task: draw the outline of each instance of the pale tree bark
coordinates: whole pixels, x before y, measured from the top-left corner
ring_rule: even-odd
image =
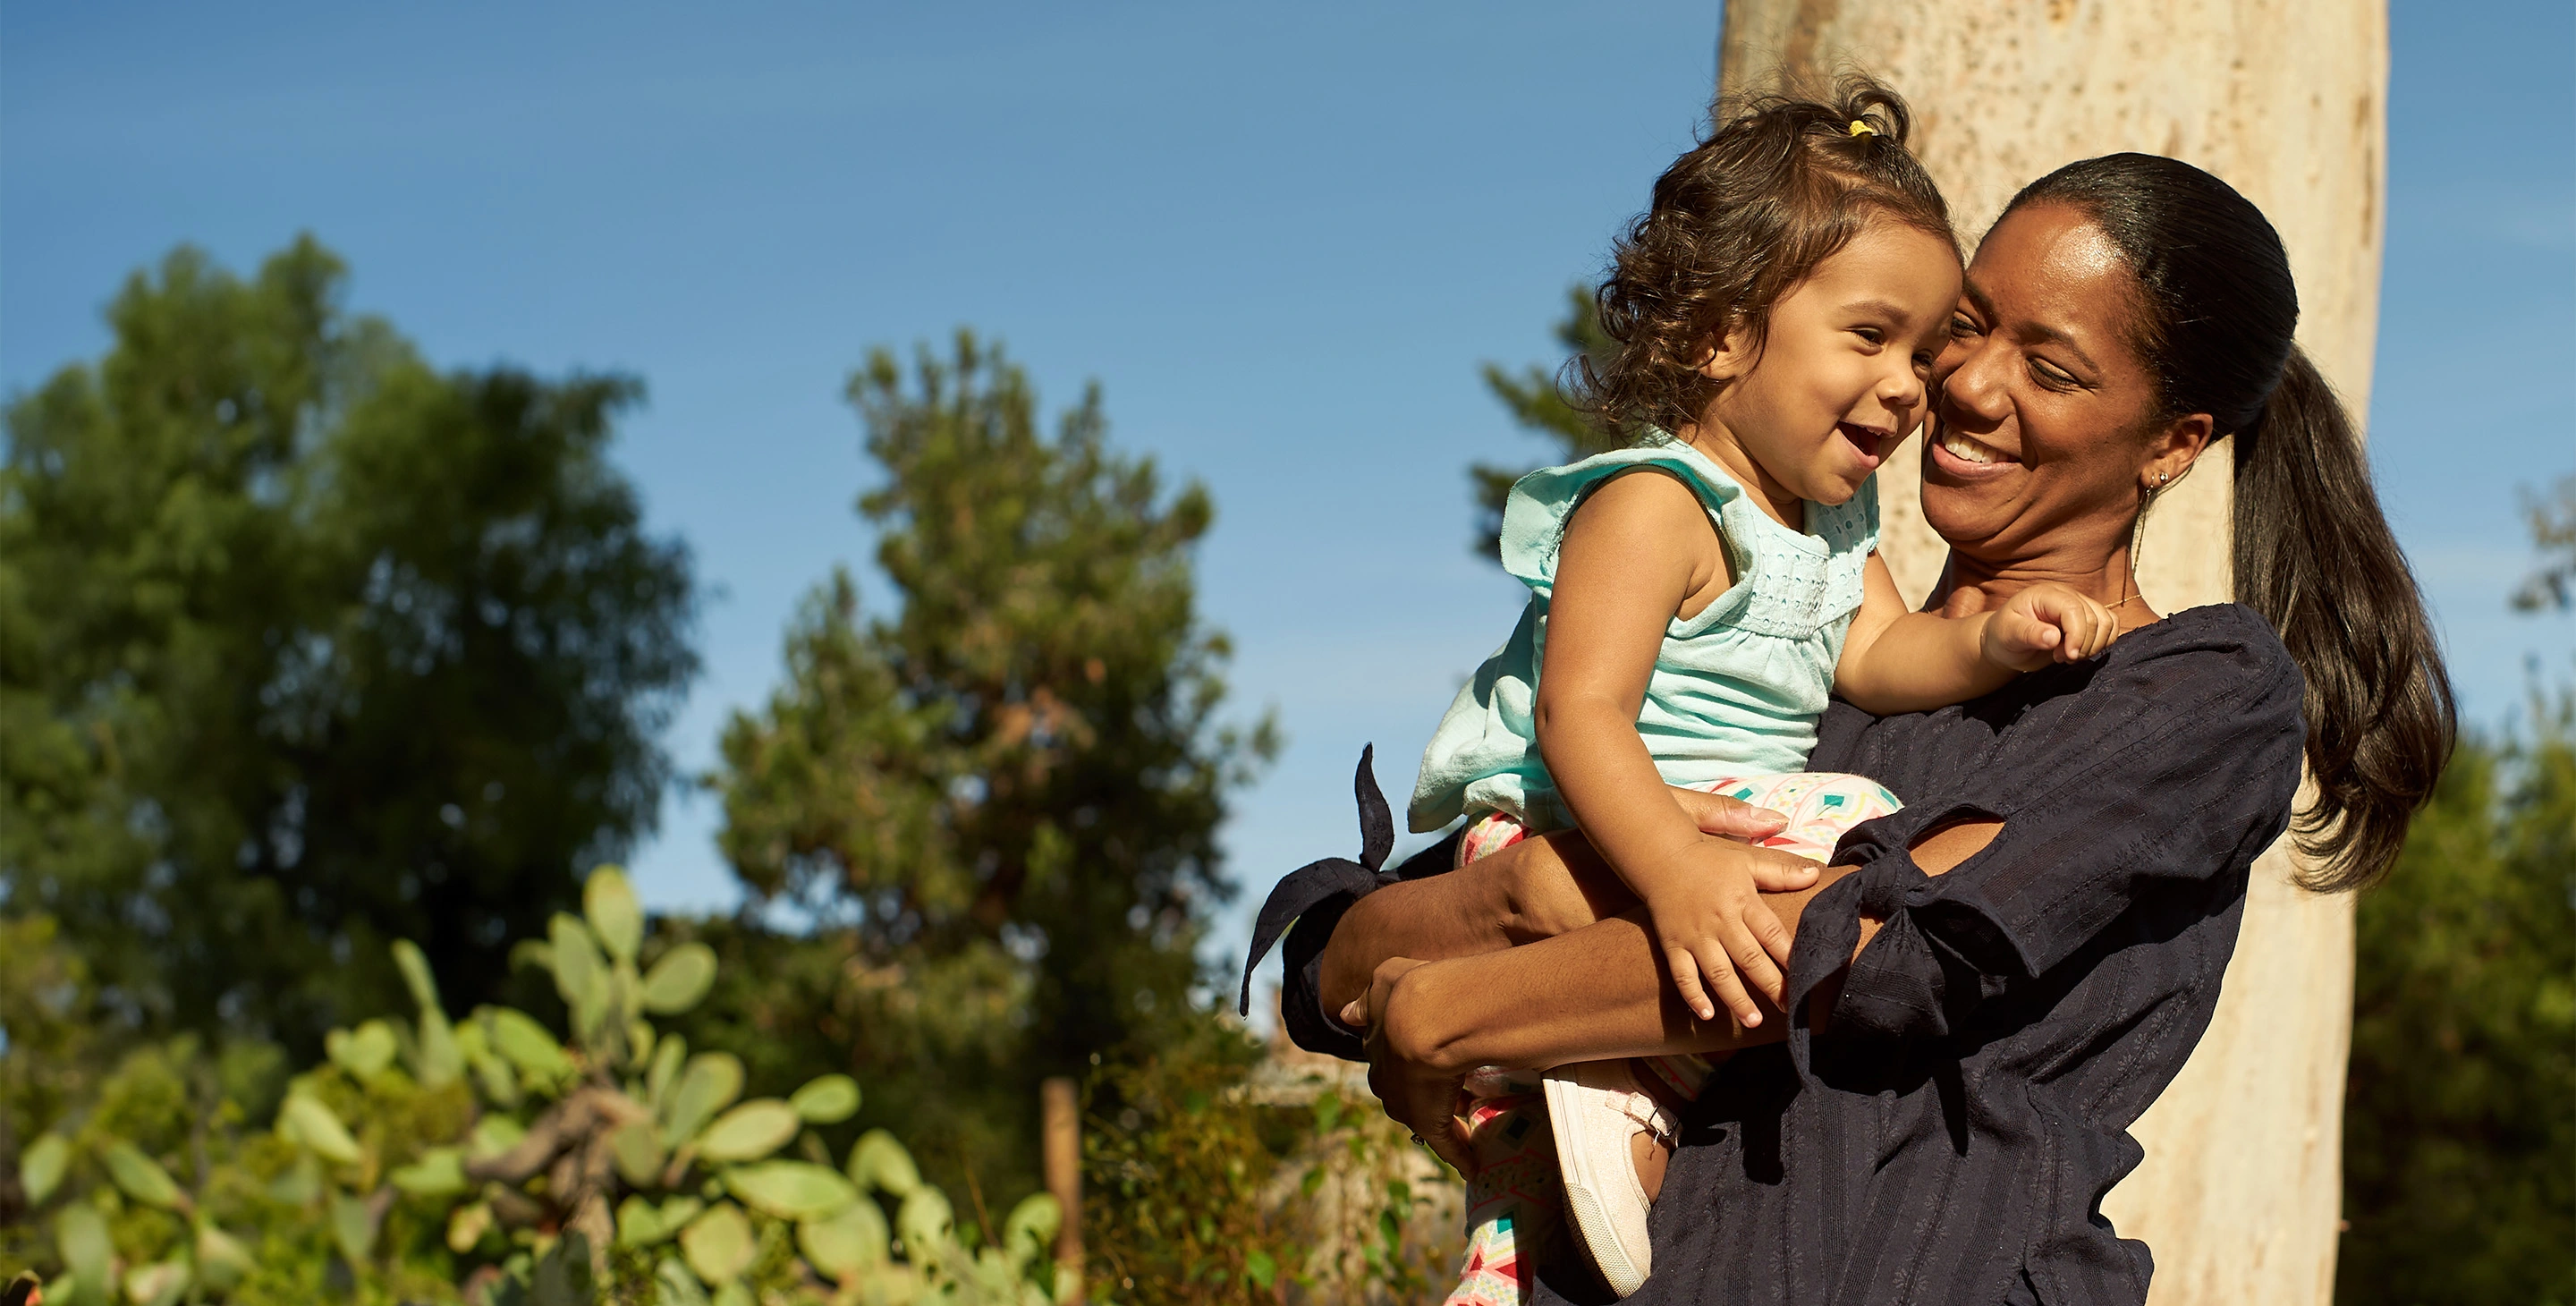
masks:
[[[2244,192],[2274,222],[2286,244],[2303,303],[2299,339],[2358,415],[2368,408],[2381,257],[2387,32],[2384,0],[1979,0],[1727,0],[1720,83],[1729,92],[1760,88],[1783,72],[1814,78],[1852,63],[1885,79],[1908,98],[1918,118],[1917,147],[1972,242],[2019,186],[2069,161],[2127,149],[2169,155],[2204,167]],[[2134,1130],[2148,1158],[2103,1204],[2118,1230],[2153,1247],[2155,1304],[2329,1301],[2339,1225],[2341,1116],[2352,995],[2352,898],[2309,894],[2290,884],[2293,857],[2285,841],[2257,861],[2239,945],[2213,1025],[2184,1071]],[[2208,459],[2155,510],[2146,529],[2140,585],[2149,603],[2164,613],[2229,599],[2230,476],[2224,456]],[[1886,552],[1901,587],[1918,600],[1936,580],[1944,550],[1921,517],[1912,447],[1882,472]]]

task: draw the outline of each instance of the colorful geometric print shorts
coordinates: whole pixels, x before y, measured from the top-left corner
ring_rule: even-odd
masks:
[[[1887,789],[1868,777],[1845,773],[1799,772],[1728,777],[1691,787],[1780,812],[1789,819],[1782,833],[1759,841],[1758,845],[1783,849],[1803,858],[1829,863],[1838,840],[1860,822],[1897,812],[1902,806]],[[1496,811],[1471,822],[1462,840],[1456,864],[1461,867],[1520,841],[1528,834],[1517,818]]]

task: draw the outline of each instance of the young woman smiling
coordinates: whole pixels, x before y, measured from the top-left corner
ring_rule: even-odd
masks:
[[[1654,1274],[1631,1302],[2143,1302],[2153,1261],[2098,1215],[2098,1199],[2140,1159],[2126,1129],[2178,1071],[2207,1026],[2238,931],[2250,862],[2294,824],[2320,889],[2350,889],[2385,871],[2451,747],[2451,697],[2414,583],[2380,513],[2349,417],[2293,342],[2297,300],[2278,236],[2255,207],[2214,177],[2174,160],[2122,154],[2071,165],[2025,189],[1979,246],[1937,375],[1936,429],[1925,443],[1923,508],[1953,552],[1930,607],[1957,617],[1990,610],[2036,582],[2065,583],[2113,609],[2123,635],[2102,658],[2036,673],[1962,707],[1876,718],[1837,702],[1809,766],[1872,776],[1908,805],[1848,835],[1814,889],[1767,899],[1796,935],[1784,977],[1763,994],[1787,1019],[1701,1021],[1676,998],[1637,905],[1578,833],[1532,839],[1453,873],[1443,846],[1384,876],[1348,863],[1316,865],[1282,882],[1256,927],[1255,958],[1291,917],[1282,1020],[1303,1046],[1366,1059],[1387,1111],[1453,1158],[1458,1084],[1468,1069],[1733,1050],[1691,1115],[1668,1172],[1650,1173]],[[2222,440],[2232,446],[2237,602],[2162,616],[2149,610],[2131,576],[2132,540],[2148,507]],[[1709,831],[1759,833],[1762,821],[1718,798],[1675,792]],[[2293,818],[2303,756],[2317,797]],[[1549,1280],[1545,1291],[1597,1297],[1597,1285]]]

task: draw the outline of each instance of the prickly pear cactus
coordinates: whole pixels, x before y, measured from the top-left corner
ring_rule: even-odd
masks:
[[[1034,1195],[1009,1214],[999,1246],[969,1247],[957,1234],[948,1197],[923,1181],[907,1150],[881,1129],[862,1136],[839,1168],[825,1163],[808,1127],[847,1121],[861,1106],[861,1086],[842,1074],[814,1079],[787,1098],[742,1098],[744,1067],[728,1053],[694,1053],[651,1019],[690,1011],[711,989],[718,963],[703,943],[682,943],[639,968],[645,917],[622,872],[602,866],[586,880],[582,915],[559,914],[514,955],[549,971],[570,1012],[569,1040],[520,1010],[486,1006],[453,1020],[417,947],[397,942],[393,953],[418,1009],[411,1020],[378,1019],[329,1034],[326,1063],[294,1078],[267,1132],[234,1133],[223,1156],[210,1156],[208,1121],[195,1121],[192,1183],[172,1174],[173,1153],[117,1134],[105,1111],[47,1132],[21,1150],[20,1183],[54,1253],[48,1306],[155,1306],[309,1300],[320,1293],[377,1302],[434,1299],[485,1306],[568,1306],[599,1301],[725,1306],[785,1302],[1047,1304],[1076,1291],[1046,1255],[1062,1217],[1051,1197]]]

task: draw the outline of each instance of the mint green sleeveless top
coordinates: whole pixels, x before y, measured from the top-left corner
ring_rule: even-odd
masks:
[[[1801,771],[1815,743],[1842,646],[1861,600],[1866,559],[1878,547],[1879,515],[1874,478],[1843,506],[1805,505],[1804,534],[1772,520],[1722,468],[1693,447],[1668,437],[1661,443],[1603,453],[1569,465],[1535,472],[1517,482],[1506,503],[1501,534],[1502,565],[1532,590],[1516,630],[1458,693],[1426,751],[1408,815],[1412,830],[1427,833],[1470,813],[1505,812],[1537,831],[1571,824],[1539,754],[1533,716],[1558,550],[1566,520],[1589,492],[1610,477],[1648,466],[1670,472],[1693,490],[1718,527],[1737,581],[1695,616],[1670,621],[1640,706],[1639,732],[1667,784],[1693,785],[1740,773]]]

